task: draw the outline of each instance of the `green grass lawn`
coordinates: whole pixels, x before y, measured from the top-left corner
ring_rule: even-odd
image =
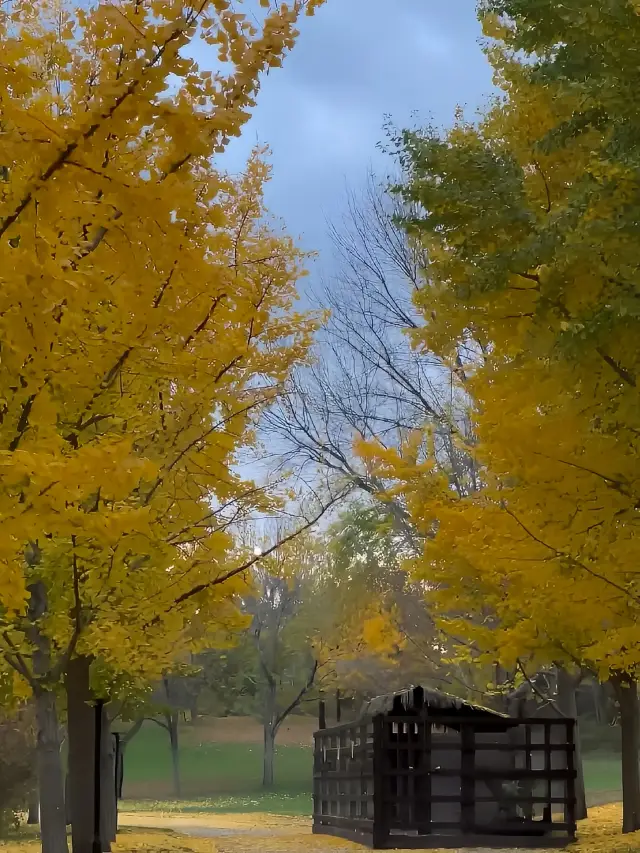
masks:
[[[622,785],[620,756],[609,753],[595,753],[586,754],[583,759],[585,782],[588,803],[596,805],[621,799],[621,791]]]
[[[258,744],[200,742],[197,729],[184,731],[180,751],[180,760],[183,794],[188,797],[211,798],[221,794],[246,795],[261,793],[262,767],[262,746]],[[172,796],[171,773],[171,758],[167,733],[155,724],[147,723],[127,748],[125,760],[125,797],[165,799]],[[299,746],[280,746],[276,748],[275,769],[277,791],[297,795],[310,792],[312,752],[310,748]]]
[[[261,787],[262,761],[262,746],[257,744],[221,743],[202,742],[197,729],[184,728],[180,753],[183,801],[177,801],[173,795],[171,779],[171,761],[167,733],[158,726],[148,723],[128,746],[125,762],[125,784],[123,810],[150,810],[201,812],[265,812],[288,815],[305,815],[311,812],[311,795],[312,753],[310,748],[302,746],[281,746],[277,748],[275,766],[276,784],[274,792],[264,792]],[[592,752],[584,756],[585,778],[589,803],[599,804],[620,799],[621,777],[619,757],[612,753]]]
[[[244,814],[259,813],[288,816],[310,816],[312,811],[312,798],[310,793],[289,793],[282,791],[258,792],[248,795],[220,795],[213,798],[196,798],[180,800],[170,799],[155,800],[151,799],[123,800],[120,805],[120,812],[155,812],[181,814]]]

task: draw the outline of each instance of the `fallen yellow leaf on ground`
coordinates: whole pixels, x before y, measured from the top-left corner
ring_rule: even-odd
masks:
[[[589,808],[589,817],[585,822],[579,822],[578,843],[570,848],[572,853],[638,853],[640,849],[640,832],[631,833],[622,835],[621,831],[622,819],[622,806],[618,803]]]
[[[340,850],[351,852],[364,849],[358,845],[328,836],[312,836],[310,819],[263,814],[183,814],[134,813],[121,815],[122,825],[142,825],[146,823],[188,832],[190,828],[196,827],[201,830],[222,831],[225,835],[215,839],[217,853],[300,853],[334,853]],[[573,853],[640,853],[640,833],[622,835],[620,830],[622,817],[620,803],[590,808],[589,819],[579,824],[579,841],[568,849]]]
[[[118,842],[112,846],[113,853],[219,853],[212,838],[193,838],[173,832],[168,832],[150,829],[136,831],[125,830],[118,835]],[[32,839],[21,841],[12,840],[0,841],[0,853],[38,853],[41,848],[39,840]]]
[[[355,853],[365,848],[346,841],[325,836],[310,836],[310,823],[305,832],[292,835],[275,835],[265,831],[264,835],[248,837],[239,835],[216,839],[217,853],[281,853],[337,853],[341,851]],[[613,804],[590,809],[590,818],[579,825],[579,841],[567,849],[572,853],[640,853],[640,832],[626,835],[621,834],[621,805]],[[512,849],[492,853],[519,853]],[[432,853],[456,853],[456,851],[432,851]],[[464,853],[479,853],[478,850],[468,850]]]
[[[134,815],[121,815],[122,823],[137,821],[141,828],[124,828],[118,837],[118,843],[112,847],[113,853],[336,853],[340,850],[354,852],[365,849],[358,845],[328,836],[311,836],[311,820],[271,815],[253,814],[212,814],[166,815],[150,813],[138,813]],[[624,835],[620,832],[622,812],[620,803],[591,808],[588,820],[579,823],[579,841],[568,849],[573,853],[640,853],[640,832]],[[0,853],[38,853],[41,844],[35,839],[0,842]],[[185,833],[196,831],[203,833],[207,831],[221,831],[222,836],[217,838],[193,837]],[[156,828],[142,828],[145,821],[154,822]],[[518,853],[512,850],[492,853]]]
[[[119,834],[117,843],[111,846],[113,853],[139,853],[139,851],[153,851],[153,853],[219,853],[212,838],[193,838],[174,832],[167,832],[150,829],[149,830],[131,831],[126,830]]]

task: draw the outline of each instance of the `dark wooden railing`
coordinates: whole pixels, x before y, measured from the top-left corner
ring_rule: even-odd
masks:
[[[374,782],[374,724],[372,720],[365,720],[335,726],[321,731],[315,734],[313,796],[314,804],[314,831],[328,831],[333,834],[351,838],[355,836],[372,845],[375,833]]]

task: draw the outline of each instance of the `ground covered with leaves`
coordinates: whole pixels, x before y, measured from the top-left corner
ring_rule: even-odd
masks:
[[[230,815],[192,814],[188,816],[135,814],[122,816],[122,824],[141,824],[147,821],[155,821],[155,828],[128,825],[119,835],[118,842],[113,848],[113,853],[220,853],[334,853],[339,850],[356,852],[361,847],[345,841],[324,836],[312,836],[309,821],[272,815]],[[572,853],[638,853],[640,849],[640,833],[621,835],[621,808],[619,803],[590,809],[590,819],[580,824],[579,841],[571,849]],[[38,838],[25,833],[0,843],[0,853],[37,853],[40,848]]]
[[[133,830],[125,829],[118,835],[118,843],[112,846],[112,853],[218,853],[212,839],[205,839],[191,838],[175,832],[155,829],[147,829]],[[25,833],[20,833],[20,837],[11,838],[0,842],[0,853],[38,853],[40,849],[40,843],[38,837],[31,837]]]
[[[218,820],[219,816],[203,815],[201,819],[230,832],[235,825],[237,832],[215,838],[216,853],[296,853],[334,853],[341,850],[354,852],[363,848],[345,841],[324,836],[311,836],[309,823],[296,819],[286,821],[272,816],[248,815],[226,816],[222,823]],[[614,804],[591,809],[589,819],[581,823],[578,843],[570,848],[572,853],[638,853],[640,849],[640,832],[623,836],[620,831],[621,823],[621,805]]]

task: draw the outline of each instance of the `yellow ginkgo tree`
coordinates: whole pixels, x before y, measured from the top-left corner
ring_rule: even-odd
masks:
[[[637,4],[618,0],[595,6],[581,0],[568,6],[548,0],[487,0],[480,4],[490,57],[502,94],[475,125],[459,117],[449,133],[407,132],[398,140],[407,182],[399,190],[417,213],[403,224],[427,255],[423,284],[414,298],[425,322],[413,334],[416,345],[436,352],[451,367],[453,379],[469,402],[473,420],[472,441],[460,437],[461,450],[476,459],[482,487],[477,494],[458,498],[435,462],[428,435],[399,453],[367,448],[389,480],[395,478],[407,497],[415,524],[425,537],[425,552],[415,565],[416,574],[429,583],[447,625],[508,666],[523,660],[588,666],[616,688],[623,724],[624,829],[640,828],[637,682],[640,665],[640,608],[638,512],[640,505],[640,409],[638,405],[640,256],[637,242],[639,167],[637,148],[638,115],[630,95],[639,81],[635,53],[640,26]]]
[[[67,850],[56,710],[56,686],[69,674],[71,661],[98,661],[104,670],[154,678],[185,647],[199,643],[206,630],[234,620],[232,598],[240,584],[228,527],[248,512],[271,507],[273,497],[237,476],[238,450],[251,443],[258,415],[277,393],[293,364],[305,357],[314,320],[295,311],[294,302],[304,259],[289,238],[266,220],[262,192],[269,173],[261,152],[254,153],[240,177],[228,177],[213,161],[250,116],[262,72],[278,65],[295,40],[297,20],[320,5],[319,0],[294,0],[289,4],[262,2],[263,20],[228,0],[126,0],[72,8],[57,0],[14,1],[0,12],[0,568],[0,649],[19,680],[34,692],[38,716],[43,850],[60,853]],[[91,841],[79,819],[74,822],[74,851],[82,853]],[[190,55],[196,42],[220,71],[204,71]]]

